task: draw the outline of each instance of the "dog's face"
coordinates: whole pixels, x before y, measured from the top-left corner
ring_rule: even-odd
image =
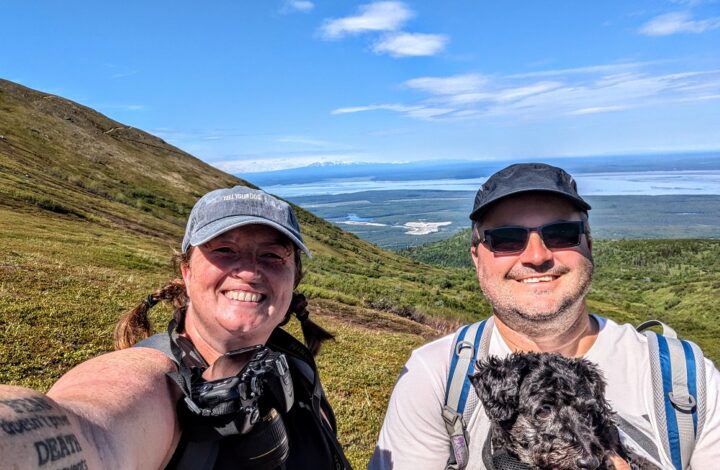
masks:
[[[604,380],[598,369],[591,362],[581,359],[571,359],[555,354],[528,353],[511,355],[503,359],[492,357],[478,363],[478,372],[470,378],[486,411],[493,424],[493,445],[503,447],[531,467],[543,469],[579,469],[613,468],[607,459],[609,452],[619,449],[619,438],[612,419],[613,413],[604,397]]]

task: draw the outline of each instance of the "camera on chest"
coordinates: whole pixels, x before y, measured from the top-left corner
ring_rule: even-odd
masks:
[[[273,409],[282,414],[288,412],[294,403],[294,389],[287,360],[284,354],[273,351],[261,345],[228,353],[231,355],[252,354],[250,360],[236,375],[218,380],[197,383],[192,385],[191,398],[186,398],[187,407],[198,416],[209,418],[216,422],[215,428],[221,435],[248,434],[257,423]]]

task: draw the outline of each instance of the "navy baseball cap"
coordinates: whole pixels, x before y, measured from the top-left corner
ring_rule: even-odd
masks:
[[[576,206],[584,211],[590,210],[591,206],[578,195],[576,183],[572,176],[560,168],[542,163],[522,163],[509,166],[491,175],[478,191],[475,198],[473,209],[469,217],[472,220],[478,220],[492,204],[505,197],[525,192],[537,191],[553,193],[565,197],[573,202]]]
[[[196,246],[201,245],[222,234],[237,227],[254,224],[265,225],[275,229],[285,235],[299,248],[310,257],[310,252],[304,243],[296,217],[292,208],[287,202],[278,199],[263,191],[253,189],[243,186],[236,186],[232,188],[217,189],[206,194],[197,201],[190,214],[182,244],[182,252],[186,253],[190,246]]]

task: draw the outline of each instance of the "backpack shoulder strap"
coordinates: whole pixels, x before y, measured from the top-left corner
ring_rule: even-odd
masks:
[[[463,469],[467,466],[469,455],[467,424],[478,403],[478,399],[472,388],[469,378],[474,369],[476,360],[487,357],[493,326],[493,317],[479,322],[461,327],[456,333],[452,345],[449,372],[446,385],[445,398],[442,414],[450,440],[450,456],[445,470],[458,470]]]
[[[177,364],[177,360],[174,356],[171,350],[169,335],[163,333],[159,333],[142,340],[131,347],[145,347],[155,349],[160,351],[170,358],[173,362]]]
[[[639,325],[637,329],[647,337],[650,356],[655,412],[662,443],[675,468],[681,470],[687,468],[697,438],[703,430],[706,411],[706,388],[704,356],[699,347],[690,341],[680,339],[672,328],[656,320],[650,320]],[[661,326],[663,331],[662,335],[647,329],[652,326]]]
[[[335,468],[341,470],[350,470],[351,466],[345,455],[341,445],[337,439],[337,425],[334,412],[326,396],[321,384],[316,364],[312,355],[305,345],[281,328],[275,328],[268,341],[268,345],[273,349],[285,353],[288,359],[300,373],[307,386],[307,390],[311,402],[312,414],[326,441],[333,456]]]

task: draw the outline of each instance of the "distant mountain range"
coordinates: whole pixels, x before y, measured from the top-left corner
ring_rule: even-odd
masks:
[[[239,174],[235,175],[261,187],[285,184],[304,184],[335,180],[348,180],[359,179],[379,181],[402,181],[448,179],[467,179],[485,177],[512,163],[523,162],[540,161],[561,167],[574,174],[591,173],[650,171],[709,170],[720,170],[720,151],[715,152],[658,154],[575,157],[537,158],[506,160],[458,160],[424,161],[401,163],[355,163],[315,164],[304,167],[266,172]]]

